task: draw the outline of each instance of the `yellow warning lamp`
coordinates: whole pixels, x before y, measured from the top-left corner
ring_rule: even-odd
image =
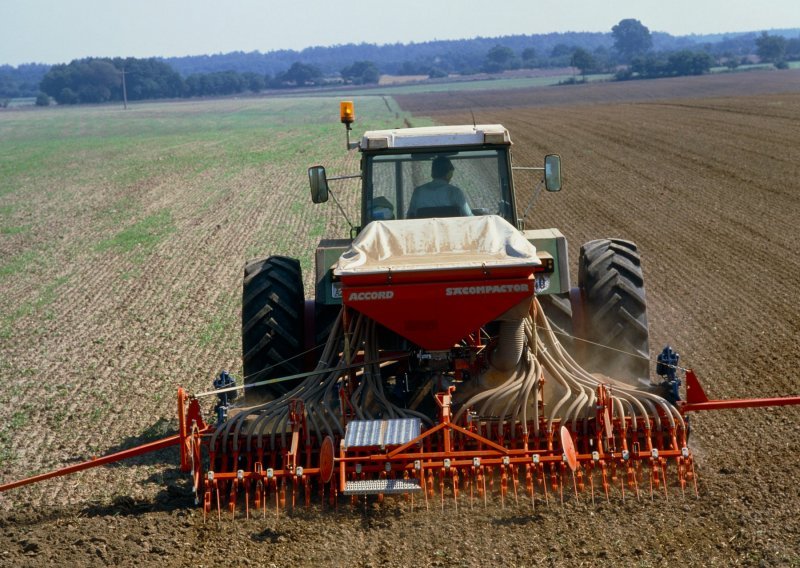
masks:
[[[350,124],[354,123],[355,117],[354,110],[354,106],[352,101],[340,101],[340,119],[343,124],[347,125],[348,131],[350,128]]]

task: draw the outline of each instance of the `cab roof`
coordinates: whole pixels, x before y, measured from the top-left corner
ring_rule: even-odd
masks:
[[[364,133],[361,143],[361,150],[375,150],[397,148],[435,147],[446,146],[479,146],[487,144],[498,144],[511,145],[510,134],[506,128],[498,124],[490,125],[468,125],[421,127],[368,131]]]

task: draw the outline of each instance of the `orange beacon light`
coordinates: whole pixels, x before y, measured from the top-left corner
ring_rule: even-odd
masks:
[[[343,124],[349,125],[353,123],[355,119],[354,106],[352,101],[340,101],[340,119]]]

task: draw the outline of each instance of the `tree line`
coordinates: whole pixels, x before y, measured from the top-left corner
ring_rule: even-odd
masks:
[[[47,97],[51,97],[60,104],[99,103],[126,99],[133,101],[149,99],[230,95],[248,92],[258,93],[268,88],[275,89],[318,86],[328,84],[362,84],[377,83],[380,76],[378,68],[370,61],[358,61],[342,69],[338,77],[333,79],[324,76],[318,67],[300,62],[293,63],[287,70],[272,77],[253,72],[222,71],[206,73],[194,73],[184,78],[168,64],[158,59],[114,58],[87,58],[52,66],[42,78],[37,91],[41,90],[40,104],[46,104]]]
[[[192,74],[228,70],[256,72],[274,77],[288,69],[292,64],[299,61],[317,68],[323,76],[333,76],[355,61],[371,61],[383,74],[440,77],[449,74],[467,75],[506,69],[563,67],[569,65],[573,53],[579,48],[592,55],[599,70],[627,64],[626,55],[615,48],[616,40],[613,31],[605,32],[573,32],[450,40],[440,40],[407,44],[349,44],[326,47],[313,47],[302,50],[280,50],[267,53],[247,52],[170,58],[165,60],[184,76]],[[674,36],[661,32],[650,32],[651,46],[648,51],[655,53],[671,53],[685,50],[709,53],[716,62],[744,57],[756,53],[756,42],[761,34],[754,32],[682,36]],[[787,59],[791,51],[788,44],[800,44],[800,29],[788,29],[771,32],[771,36],[787,38]],[[512,56],[501,60],[499,69],[489,54],[496,46],[509,50]],[[795,57],[800,57],[800,50],[794,49]]]
[[[516,69],[572,66],[583,75],[602,72],[614,75],[616,79],[651,78],[706,73],[714,64],[735,67],[756,52],[763,61],[774,63],[778,67],[787,66],[786,61],[800,58],[800,39],[765,33],[675,37],[651,31],[636,19],[623,19],[608,33],[571,33],[426,42],[406,45],[398,44],[381,46],[366,44],[310,48],[300,51],[284,50],[267,54],[239,52],[223,55],[163,59],[109,58],[89,58],[52,66],[31,64],[18,67],[0,66],[0,99],[39,95],[38,103],[47,104],[51,98],[62,104],[92,103],[122,100],[126,95],[129,100],[227,95],[276,89],[347,84],[376,84],[382,73],[440,78],[452,74],[496,73]]]
[[[16,67],[8,65],[0,65],[0,99],[8,99],[24,97],[35,97],[40,91],[39,85],[43,77],[50,68],[50,65],[34,63],[20,65]]]

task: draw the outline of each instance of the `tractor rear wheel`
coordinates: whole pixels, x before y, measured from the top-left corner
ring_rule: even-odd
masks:
[[[244,270],[242,305],[242,347],[244,380],[245,384],[251,384],[271,378],[284,377],[302,372],[302,353],[304,342],[304,292],[300,265],[298,260],[282,256],[273,256],[248,263]],[[262,398],[274,398],[291,390],[300,381],[296,380],[257,387],[258,396]]]
[[[611,377],[633,381],[649,378],[649,338],[644,281],[640,255],[634,242],[617,239],[602,239],[588,242],[581,247],[579,262],[579,285],[583,296],[584,326],[589,340],[600,345],[588,345],[588,358],[585,363],[589,370],[599,371]]]

